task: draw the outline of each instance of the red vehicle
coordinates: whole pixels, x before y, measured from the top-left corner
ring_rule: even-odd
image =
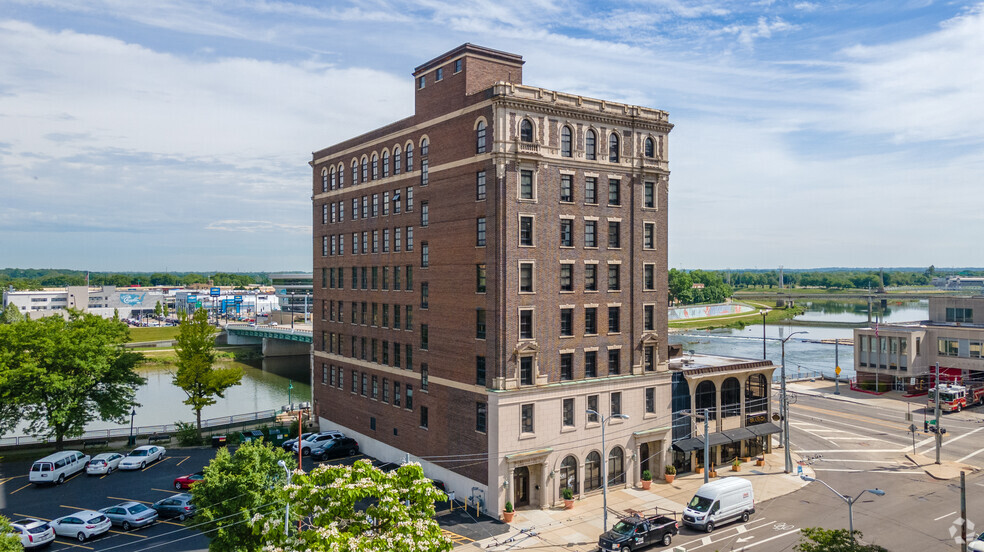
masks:
[[[940,407],[941,411],[950,412],[958,412],[965,408],[978,404],[984,404],[984,382],[968,385],[945,384],[939,385],[939,393]],[[928,397],[928,407],[934,410],[937,391],[935,387],[929,390]]]
[[[175,478],[173,485],[176,490],[189,489],[194,484],[204,479],[204,475],[203,472],[197,472],[195,473]]]

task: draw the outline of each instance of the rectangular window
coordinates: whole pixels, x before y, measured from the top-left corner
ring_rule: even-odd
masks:
[[[365,397],[368,391],[368,374],[364,372],[361,375],[361,395]]]
[[[443,68],[437,68],[435,72],[435,82],[440,82],[443,78]],[[422,155],[426,155],[426,153],[422,152]]]
[[[389,291],[389,266],[382,266],[382,289]]]
[[[322,236],[322,256],[326,258],[329,254],[329,237],[327,236]]]
[[[322,366],[322,384],[327,384],[328,380],[328,369],[327,365],[323,363]],[[334,369],[334,367],[332,367],[332,372]]]
[[[486,264],[482,263],[476,265],[476,291],[479,293],[486,293]]]
[[[399,368],[401,367],[401,343],[393,343],[393,366]]]
[[[405,209],[408,213],[413,211],[413,186],[408,186],[405,191]]]
[[[613,416],[622,415],[621,402],[621,392],[615,392],[611,394],[611,415]]]
[[[463,60],[459,59],[454,61],[454,73],[459,73],[462,69],[462,61]]]
[[[429,305],[429,282],[421,282],[421,309],[427,309]]]
[[[426,80],[425,76],[422,76],[418,78],[418,89],[424,89],[426,84]]]
[[[405,384],[405,408],[409,410],[413,410],[413,389],[411,384]]]
[[[327,203],[323,205],[323,219],[322,224],[328,224],[329,219],[329,215],[328,211],[329,207]],[[330,210],[331,214],[330,219],[331,223],[335,223],[336,219],[336,204],[331,202]]]
[[[356,370],[352,370],[351,373],[351,388],[350,386],[351,393],[357,393],[358,389],[358,373]]]
[[[358,198],[352,198],[352,220],[358,220],[359,210],[359,202]]]
[[[655,249],[655,223],[650,223],[646,222],[648,223],[644,223],[643,242],[643,248],[650,250]]]
[[[521,433],[534,433],[534,404],[532,403],[521,405]]]
[[[361,201],[361,216],[363,219],[368,218],[368,196],[362,196]]]
[[[532,293],[534,290],[534,267],[533,263],[525,262],[521,262],[519,269],[519,291],[522,293]]]
[[[394,252],[400,252],[402,249],[402,228],[398,227],[393,229],[393,248]]]
[[[411,226],[406,227],[406,231],[405,250],[409,252],[413,251],[414,242],[413,235],[413,227]]]
[[[592,378],[597,377],[597,351],[586,351],[584,354],[584,369],[586,378]]]
[[[328,287],[329,277],[329,273],[327,268],[321,268],[321,288],[324,289]],[[333,288],[335,287],[335,273],[333,267],[330,274],[330,287]]]
[[[422,406],[420,410],[420,427],[424,429],[428,429],[428,407]]]
[[[597,413],[599,412],[599,395],[589,395],[587,398],[587,409],[595,412],[587,414],[587,422],[592,423],[596,423],[599,421]]]
[[[486,313],[485,309],[476,309],[476,339],[486,339]]]
[[[645,413],[655,413],[655,388],[650,387],[645,389]]]
[[[620,349],[608,349],[608,375],[617,375],[621,373],[620,364]]]
[[[476,178],[476,200],[482,200],[486,199],[486,171],[478,171]]]
[[[476,384],[482,386],[486,385],[486,357],[482,356],[476,356]]]
[[[585,204],[597,204],[597,177],[585,177]]]
[[[573,247],[573,220],[569,219],[560,219],[560,247]]]
[[[568,292],[573,291],[573,264],[569,263],[564,263],[560,265],[560,291],[564,291]]]
[[[616,306],[609,306],[608,309],[608,329],[609,333],[620,333],[620,307]]]
[[[560,336],[565,337],[573,336],[573,308],[562,308],[560,311]]]
[[[596,234],[597,228],[597,221],[593,220],[585,221],[584,244],[585,247],[594,248],[598,247]]]
[[[534,218],[531,216],[520,216],[519,243],[520,246],[534,246]]]
[[[420,219],[420,223],[421,227],[427,227],[429,224],[429,202],[421,202]]]
[[[338,220],[339,222],[343,222],[345,218],[344,211],[345,213],[345,206],[344,201],[339,201],[338,204]]]
[[[388,378],[383,377],[381,385],[381,401],[385,403],[389,403],[389,382]]]
[[[353,231],[352,236],[352,254],[354,255],[359,253],[359,233]]]
[[[421,186],[427,186],[429,182],[429,160],[424,158],[421,162],[420,182]]]
[[[562,353],[560,356],[560,381],[569,381],[573,380],[573,354],[569,353]]]
[[[651,291],[655,290],[655,265],[651,264],[644,264],[644,291]]]
[[[655,208],[655,182],[644,182],[644,207],[649,208]]]
[[[479,217],[476,221],[476,246],[483,247],[486,245],[486,217]]]
[[[520,358],[520,385],[533,385],[534,380],[533,367],[533,356],[524,356]]]
[[[644,305],[644,331],[655,331],[655,305],[649,304]]]
[[[560,202],[573,202],[573,175],[567,174],[561,174],[560,193]]]
[[[413,370],[413,349],[410,343],[406,344],[404,349],[405,357],[405,369],[409,370]]]
[[[598,291],[597,280],[597,274],[598,264],[585,264],[585,291]]]
[[[520,170],[520,199],[527,199],[531,200],[534,198],[533,183],[533,171],[529,170]]]
[[[379,194],[372,194],[372,217],[378,217],[379,211]]]
[[[521,309],[519,313],[520,322],[519,339],[534,339],[534,311],[531,309]]]
[[[371,269],[371,283],[372,281],[371,289],[378,290],[379,278],[379,267],[373,266]]]
[[[367,254],[368,250],[368,231],[363,231],[361,236],[362,240],[361,247],[361,254]]]
[[[401,406],[401,386],[399,382],[393,382],[393,406]]]
[[[361,325],[367,325],[368,315],[368,303],[364,301],[361,304]]]
[[[390,229],[386,227],[383,231],[383,243],[382,252],[387,254],[390,250]]]
[[[339,389],[343,389],[344,387],[344,371],[340,366],[338,369],[338,383],[337,385]]]
[[[620,223],[616,221],[609,221],[608,226],[608,249],[616,249],[620,248]]]
[[[371,399],[377,400],[379,391],[378,384],[378,380],[376,375],[373,375],[372,378]]]
[[[394,277],[393,286],[393,290],[398,292],[401,288],[401,266],[393,266],[393,279]]]
[[[948,308],[945,309],[945,321],[955,323],[973,323],[973,309],[969,308]]]
[[[389,365],[390,353],[389,341],[383,340],[381,343],[381,360],[383,365]],[[384,312],[386,312],[388,305],[383,305],[384,309]]]
[[[563,401],[562,413],[563,425],[565,427],[574,427],[574,398],[565,398]]]
[[[429,326],[426,324],[420,324],[420,350],[429,350]]]
[[[429,246],[428,242],[422,242],[421,249],[421,267],[429,267]]]
[[[982,341],[969,341],[969,357],[972,358],[978,359],[982,358],[982,351],[984,351],[982,348]],[[906,341],[903,337],[901,341],[902,347],[902,352],[903,358],[906,354]]]
[[[330,386],[335,387],[336,385],[336,373],[337,371],[335,366],[331,364],[330,369]]]
[[[609,189],[608,206],[617,206],[621,205],[620,184],[620,180],[616,179],[609,179]]]
[[[425,392],[428,388],[429,382],[429,369],[427,363],[422,363],[420,368],[421,380],[421,390]]]
[[[655,371],[655,366],[654,362],[655,360],[655,346],[645,346],[644,349],[644,371]]]
[[[597,308],[593,307],[585,308],[585,335],[592,335],[597,334]]]
[[[483,433],[486,433],[487,429],[487,404],[482,402],[476,402],[476,431]]]
[[[620,291],[620,264],[608,264],[608,291]]]
[[[368,289],[368,276],[367,267],[360,267],[361,285],[361,289],[365,290]]]
[[[405,305],[405,325],[404,329],[412,332],[412,307],[409,305]]]
[[[959,341],[955,339],[938,338],[938,354],[942,356],[959,356]],[[880,338],[884,341],[885,338]]]

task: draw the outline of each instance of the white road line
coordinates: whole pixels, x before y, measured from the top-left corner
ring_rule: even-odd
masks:
[[[790,535],[794,533],[799,533],[801,529],[795,529],[786,532],[745,546],[744,546],[735,552],[740,552],[767,542]]]
[[[904,447],[897,449],[842,449],[820,450],[796,450],[796,454],[811,454],[820,453],[824,454],[829,453],[900,453],[904,452],[910,447]]]
[[[938,521],[945,518],[949,517],[957,513],[956,511],[949,513],[934,519],[933,521]]]
[[[823,457],[820,461],[825,462],[846,462],[869,463],[888,464],[892,463],[897,464],[901,463],[897,461],[883,460],[865,460],[843,459],[836,459]]]
[[[853,436],[851,437],[830,437],[825,439],[832,441],[846,440],[859,441],[878,441],[887,442],[886,440],[873,437],[861,436]]]
[[[777,523],[777,519],[772,521],[766,522],[751,528],[746,527],[746,524],[725,528],[719,529],[717,534],[722,534],[726,531],[743,527],[748,531],[753,531]],[[687,542],[683,544],[677,545],[691,551],[691,546],[698,542],[703,543],[692,548],[698,548],[712,543],[709,537],[706,536],[701,538]],[[734,536],[730,536],[726,538],[731,538]]]
[[[984,430],[984,427],[979,427],[979,428],[964,434],[952,438],[946,439],[943,441],[941,446],[944,447],[948,445],[965,437],[972,435],[977,432]],[[920,453],[927,452],[935,448],[935,442],[934,445],[928,448],[924,451],[920,451]]]
[[[856,469],[844,469],[822,468],[813,468],[813,471],[820,472],[836,472],[859,473],[863,472],[866,473],[889,474],[912,475],[918,475],[922,473],[922,470],[906,470],[902,471],[885,469],[885,470],[874,469],[870,470]]]
[[[984,448],[982,448],[964,457],[957,460],[957,462],[962,462],[982,452],[984,452]]]

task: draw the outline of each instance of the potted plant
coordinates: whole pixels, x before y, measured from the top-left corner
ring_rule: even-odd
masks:
[[[671,483],[674,481],[676,473],[676,468],[672,465],[666,465],[664,472],[665,473],[664,477],[667,483]]]
[[[511,523],[514,516],[514,512],[513,505],[510,501],[506,501],[503,513],[503,521],[507,523]]]
[[[572,509],[574,505],[574,493],[572,488],[568,486],[563,488],[562,495],[565,503],[564,509],[567,510]]]
[[[756,466],[764,466],[765,462],[765,460],[764,456],[761,456],[756,458]]]
[[[739,459],[737,457],[733,460],[732,465],[732,471],[740,471],[740,467],[741,463]]]
[[[715,469],[714,464],[712,463],[709,470],[709,477],[713,478],[717,477],[717,473]]]
[[[643,470],[641,475],[642,487],[645,491],[646,490],[650,489],[652,481],[652,473],[648,470]]]

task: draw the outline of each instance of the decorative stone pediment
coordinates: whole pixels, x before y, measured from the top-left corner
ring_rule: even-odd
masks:
[[[640,341],[643,346],[654,345],[658,345],[659,343],[658,334],[654,332],[648,332],[643,335]]]
[[[514,351],[514,355],[534,354],[538,352],[538,344],[534,341],[525,341],[518,343]]]

